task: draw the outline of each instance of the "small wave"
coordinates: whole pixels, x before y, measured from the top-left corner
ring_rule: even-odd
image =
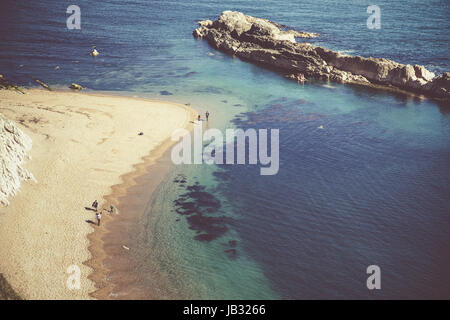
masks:
[[[355,53],[355,50],[349,49],[351,50],[340,50],[338,51],[339,53],[344,55],[353,54]]]

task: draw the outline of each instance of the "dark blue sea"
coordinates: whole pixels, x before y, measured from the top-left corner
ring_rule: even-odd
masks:
[[[63,1],[1,1],[0,8],[0,73],[25,86],[35,86],[34,76],[57,88],[65,88],[74,82],[96,91],[188,103],[201,112],[210,111],[209,128],[280,129],[280,169],[277,175],[260,177],[258,165],[186,165],[174,167],[154,195],[142,225],[148,229],[139,238],[139,270],[149,291],[161,298],[234,299],[383,299],[450,298],[450,108],[448,104],[378,90],[321,82],[302,85],[286,80],[280,75],[216,51],[205,42],[191,37],[198,20],[214,19],[224,10],[235,10],[281,23],[294,29],[320,33],[311,43],[348,54],[388,58],[406,64],[420,64],[437,73],[450,71],[450,4],[448,0],[348,1],[318,0],[290,1],[153,1],[149,0]],[[381,30],[371,30],[366,27],[367,7],[376,3],[381,9]],[[72,4],[81,7],[81,30],[66,29],[67,7]],[[381,268],[381,290],[368,290],[366,268],[375,264]],[[88,55],[94,44],[101,55],[94,59]]]

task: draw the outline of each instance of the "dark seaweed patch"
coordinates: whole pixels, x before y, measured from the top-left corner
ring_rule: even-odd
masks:
[[[186,176],[182,174],[178,174],[174,179],[173,182],[177,183],[182,184],[186,183]]]
[[[197,74],[197,72],[193,71],[191,72],[189,72],[181,76],[181,77],[186,78],[188,78],[192,76]]]
[[[289,100],[283,96],[282,98],[271,101],[263,111],[256,111],[246,112],[236,115],[232,122],[239,127],[243,127],[254,126],[255,123],[274,126],[279,123],[296,123],[321,120],[326,117],[326,115],[312,112],[305,112],[303,107],[307,105],[310,106],[314,104],[303,99]],[[302,104],[302,108],[298,106]]]
[[[235,249],[228,249],[223,251],[228,254],[229,258],[234,260],[235,259],[237,258],[237,250]]]
[[[207,86],[205,87],[193,90],[194,92],[199,93],[204,93],[219,94],[223,94],[224,92],[225,91],[221,88],[212,86]]]
[[[208,242],[218,238],[228,231],[227,223],[229,222],[229,218],[225,216],[212,216],[220,212],[221,202],[212,194],[206,191],[205,187],[196,182],[196,183],[183,188],[187,191],[173,201],[177,213],[186,217],[190,229],[196,231],[195,240],[204,241]],[[186,178],[180,175],[175,178],[174,182],[186,182]]]

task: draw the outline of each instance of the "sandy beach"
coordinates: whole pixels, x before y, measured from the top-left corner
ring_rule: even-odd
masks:
[[[90,233],[104,233],[105,222],[113,221],[117,216],[103,213],[102,225],[98,227],[91,222],[96,222],[94,212],[85,208],[90,206],[94,200],[98,200],[100,209],[104,207],[109,209],[110,204],[118,205],[118,200],[126,185],[133,185],[133,179],[129,177],[132,172],[139,173],[138,166],[147,166],[166,150],[170,145],[167,140],[175,129],[189,126],[195,115],[193,110],[183,105],[134,98],[70,92],[55,92],[33,89],[27,91],[25,95],[12,91],[0,90],[0,113],[16,123],[33,141],[33,146],[25,166],[34,176],[38,182],[23,182],[19,194],[9,199],[10,207],[0,207],[0,271],[18,295],[26,299],[91,299],[90,294],[96,290],[92,269],[96,265],[88,248],[90,244],[88,237],[100,241],[101,237]],[[66,284],[70,275],[67,270],[71,266],[77,266],[81,272],[81,285],[79,290],[70,290]],[[101,245],[97,245],[96,250],[101,256]]]

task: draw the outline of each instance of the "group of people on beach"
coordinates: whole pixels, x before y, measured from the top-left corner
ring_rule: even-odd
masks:
[[[103,209],[99,211],[98,209],[98,205],[99,205],[97,200],[96,200],[92,203],[92,207],[96,214],[97,224],[99,227],[101,223],[102,213],[103,211],[107,211],[108,214],[111,214],[117,211],[115,207],[111,203],[109,210],[102,208]],[[209,117],[210,115],[209,111],[206,111],[205,114],[206,121],[209,121]],[[198,121],[201,121],[201,116],[199,113],[198,117]]]
[[[207,122],[209,119],[209,115],[210,115],[209,111],[206,111],[205,116]],[[201,116],[199,113],[197,120],[198,118],[198,121],[201,121]]]
[[[97,225],[100,226],[102,214],[103,211],[107,211],[108,214],[112,214],[112,213],[116,212],[116,208],[111,203],[109,210],[108,210],[104,208],[103,207],[101,211],[98,211],[98,202],[96,199],[92,204],[92,208],[94,209],[96,213]]]

